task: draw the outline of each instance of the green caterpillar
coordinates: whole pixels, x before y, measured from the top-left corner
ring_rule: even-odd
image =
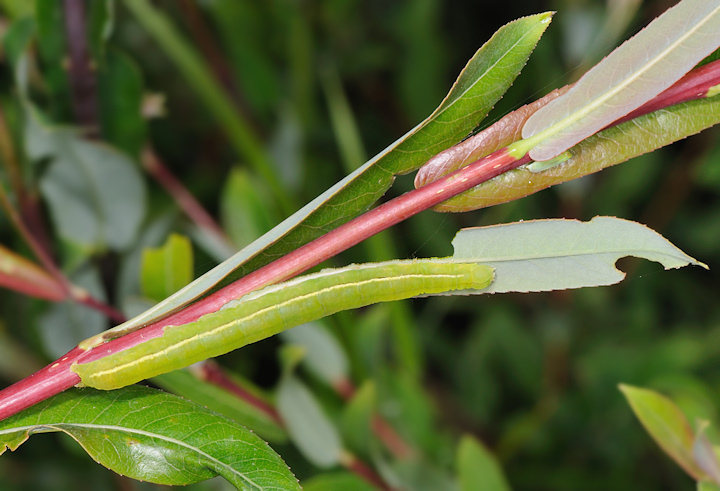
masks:
[[[108,390],[123,387],[147,378],[181,368],[202,360],[224,354],[230,351],[271,336],[282,331],[343,310],[358,308],[375,303],[458,290],[486,288],[492,281],[493,273],[490,267],[473,263],[462,263],[451,260],[411,260],[349,266],[300,277],[286,283],[270,286],[229,303],[224,308],[185,325],[166,327],[163,335],[128,349],[88,363],[73,365],[72,370],[80,376],[82,385]]]

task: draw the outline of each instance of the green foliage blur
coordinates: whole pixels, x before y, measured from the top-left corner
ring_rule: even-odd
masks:
[[[131,316],[151,304],[140,285],[143,250],[162,246],[172,232],[191,237],[197,276],[262,234],[410,129],[436,107],[467,60],[503,23],[548,9],[559,11],[518,80],[482,125],[577,78],[624,39],[674,3],[666,0],[624,1],[579,0],[486,2],[451,0],[280,0],[261,2],[246,0],[86,2],[88,44],[98,81],[87,114],[74,107],[62,10],[73,2],[6,0],[0,2],[3,55],[0,67],[0,109],[7,129],[1,130],[2,183],[25,194],[11,196],[14,204],[39,221],[32,224],[70,280]],[[420,299],[335,315],[320,326],[340,342],[353,385],[374,395],[377,409],[411,451],[409,456],[392,458],[321,375],[333,369],[301,366],[297,372],[357,457],[400,479],[405,489],[448,489],[468,459],[490,452],[497,458],[510,488],[517,490],[687,490],[695,485],[654,443],[641,427],[617,386],[622,383],[651,388],[670,396],[689,418],[720,422],[720,275],[720,131],[716,127],[672,146],[596,174],[492,209],[454,215],[426,212],[333,259],[332,265],[399,258],[450,256],[450,241],[459,228],[549,217],[588,219],[607,214],[644,223],[711,268],[664,271],[656,262],[620,261],[628,279],[617,286],[538,294]],[[73,347],[78,341],[112,325],[103,314],[73,302],[51,303],[4,289],[0,293],[0,385],[9,385]],[[0,490],[159,489],[116,476],[93,462],[74,442],[62,435],[41,435],[0,458]],[[100,176],[77,178],[77,168],[59,168],[47,155],[83,155],[88,149],[63,147],[23,118],[24,96],[39,109],[37,125],[83,126],[83,113],[96,123],[97,138],[111,146]],[[272,393],[287,366],[289,338],[267,340],[219,359],[227,370]],[[132,4],[154,5],[204,61],[204,73],[224,92],[219,102],[201,76],[181,68],[170,47],[154,38]],[[271,442],[307,489],[367,488],[339,467],[319,468],[295,444]],[[149,148],[220,224],[223,232],[184,213],[145,161]],[[0,216],[0,243],[28,258],[35,258],[3,212]],[[20,170],[17,188],[6,160],[12,148]],[[194,490],[230,489],[218,479],[189,487]],[[411,189],[411,177],[399,177],[390,195]],[[29,21],[36,30],[28,51],[22,42]],[[29,133],[45,145],[41,150],[28,147]],[[26,87],[16,74],[28,62]],[[507,489],[500,478],[486,489]],[[97,205],[90,218],[82,210]]]

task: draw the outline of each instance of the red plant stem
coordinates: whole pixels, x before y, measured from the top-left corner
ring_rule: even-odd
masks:
[[[113,352],[120,351],[152,338],[160,336],[167,325],[181,325],[194,321],[203,315],[216,311],[226,303],[265,286],[289,279],[315,266],[372,236],[408,218],[509,170],[530,162],[529,156],[516,160],[503,149],[428,185],[404,194],[377,207],[259,269],[187,307],[186,308],[140,330],[103,344],[102,349],[89,351],[82,361],[87,362],[104,357]]]
[[[720,59],[706,64],[689,72],[683,77],[670,87],[648,102],[639,108],[620,119],[614,122],[611,126],[615,126],[638,117],[670,106],[697,99],[704,98],[710,89],[720,84]]]
[[[0,421],[36,403],[78,384],[81,380],[70,368],[72,364],[89,362],[131,347],[153,338],[161,336],[166,326],[189,323],[203,315],[217,310],[227,302],[264,286],[291,278],[383,230],[471,188],[531,161],[527,155],[517,160],[507,153],[505,148],[433,182],[387,202],[356,218],[189,306],[151,325],[86,351],[76,347],[54,363],[0,392]],[[720,60],[690,72],[693,77],[713,69],[715,79],[703,81],[705,89],[700,92],[695,89],[696,97],[705,97],[709,88],[719,84]],[[665,107],[679,102],[663,94],[659,95]],[[642,114],[633,113],[634,118],[661,107],[653,108],[652,102],[642,107]],[[685,76],[678,84],[687,82],[693,78]],[[675,97],[683,97],[686,91]]]
[[[103,314],[113,322],[117,324],[121,324],[127,320],[124,314],[112,306],[89,295],[89,293],[83,290],[80,294],[75,294],[74,289],[72,292],[72,299],[76,302],[98,311]]]
[[[85,5],[84,0],[64,0],[63,5],[66,32],[70,60],[69,71],[69,77],[73,106],[77,120],[84,128],[89,137],[98,138],[99,132],[96,85],[96,78],[91,63],[90,55],[87,43]]]
[[[177,204],[194,223],[209,233],[214,235],[231,250],[235,248],[228,237],[216,222],[188,190],[163,163],[151,148],[147,147],[142,151],[141,158],[141,163],[148,173],[154,177],[165,189],[173,198]]]
[[[414,215],[511,169],[531,161],[527,156],[517,160],[502,149],[472,164],[421,188],[414,190],[387,202],[246,276],[181,311],[146,327],[86,351],[76,347],[52,364],[0,392],[0,421],[38,402],[78,384],[81,379],[69,369],[73,363],[84,363],[96,360],[162,335],[164,328],[169,325],[179,325],[191,322],[203,315],[217,310],[228,301],[267,285],[279,282],[292,277],[316,265],[377,233]]]
[[[274,406],[247,390],[227,376],[223,370],[215,363],[211,363],[210,359],[202,363],[197,373],[202,380],[217,386],[234,395],[262,412],[279,426],[284,428],[285,424],[280,415]]]
[[[393,491],[394,488],[390,487],[373,469],[353,455],[348,454],[341,459],[341,465],[358,476],[382,491]]]

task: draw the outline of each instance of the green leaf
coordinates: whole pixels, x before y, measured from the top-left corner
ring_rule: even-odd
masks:
[[[387,191],[396,175],[413,171],[431,156],[459,141],[474,128],[506,90],[520,71],[551,19],[550,12],[515,20],[498,30],[488,42],[475,53],[440,106],[425,120],[368,162],[263,236],[171,297],[119,327],[122,330],[145,324],[189,302],[213,288],[222,286],[268,263],[346,222],[365,210]],[[134,0],[133,4],[143,3]]]
[[[70,88],[66,68],[67,55],[66,51],[67,43],[62,9],[63,4],[54,0],[35,0],[35,8],[38,52],[43,63],[43,78],[44,84],[50,96],[50,101],[51,108],[48,112],[56,119],[61,120],[62,116],[70,114],[71,108]]]
[[[312,478],[302,483],[304,491],[336,491],[340,490],[345,491],[377,491],[377,488],[371,485],[366,481],[357,475],[346,472],[326,473]]]
[[[704,473],[696,463],[693,457],[693,450],[694,436],[693,431],[684,415],[672,401],[656,392],[651,390],[621,384],[620,388],[630,404],[635,414],[651,436],[662,449],[669,456],[691,476],[697,480],[704,478]]]
[[[102,65],[105,60],[106,44],[112,33],[115,21],[115,0],[97,0],[87,3],[88,11],[87,15],[88,21],[88,44],[93,58],[97,64]]]
[[[370,452],[370,445],[373,440],[372,425],[373,418],[376,414],[377,396],[376,385],[372,379],[367,379],[355,392],[352,398],[345,406],[343,410],[341,423],[344,437],[347,442],[348,447],[360,454],[366,454]]]
[[[209,382],[194,376],[191,370],[178,370],[158,376],[152,378],[152,382],[164,389],[191,400],[223,415],[256,432],[261,438],[281,444],[287,440],[287,434],[266,412],[259,409],[245,400]],[[233,377],[234,382],[254,398],[261,401],[269,406],[269,402],[246,382]]]
[[[50,165],[41,177],[40,188],[49,205],[52,218],[59,235],[68,242],[81,247],[89,254],[107,249],[122,251],[133,243],[145,214],[146,202],[145,183],[133,162],[112,147],[83,139],[73,129],[61,127],[50,127],[41,122],[37,111],[28,104],[25,143],[28,156],[35,161],[50,159]]]
[[[109,392],[86,389],[72,389],[38,404],[0,423],[0,448],[15,450],[33,434],[47,432],[64,432],[79,442],[93,459],[117,473],[140,480],[169,485],[184,485],[204,480],[220,474],[238,489],[248,490],[269,489],[300,489],[296,479],[278,455],[262,440],[243,427],[197,404],[157,390],[137,386]]]
[[[481,228],[462,229],[453,240],[454,259],[474,259],[495,269],[495,280],[480,293],[490,293],[544,291],[616,284],[626,275],[615,268],[615,263],[620,257],[635,256],[662,263],[666,269],[677,268],[690,264],[706,266],[681,251],[660,235],[641,224],[612,217],[595,217],[589,223],[575,220],[543,220],[527,221]],[[450,294],[460,294],[469,292],[455,291]]]
[[[146,248],[143,252],[141,271],[141,287],[144,295],[151,299],[159,301],[165,298],[190,282],[193,276],[193,255],[191,242],[186,237],[172,233],[161,248]]]
[[[327,468],[339,464],[343,454],[343,447],[338,432],[313,395],[294,375],[288,374],[281,380],[277,392],[277,408],[282,416],[291,440],[307,460],[321,468]]]
[[[460,491],[510,491],[510,487],[496,458],[480,441],[469,435],[465,435],[461,440],[457,452],[457,468],[460,485]]]
[[[236,246],[243,247],[249,244],[258,237],[272,228],[277,213],[273,213],[272,202],[269,191],[263,182],[248,172],[239,168],[233,168],[226,179],[220,197],[220,213],[223,228]]]
[[[346,354],[338,340],[319,322],[311,322],[290,330],[279,333],[285,342],[301,346],[305,349],[306,355],[303,360],[303,364],[307,367],[309,371],[332,387],[348,379],[349,363]]]
[[[708,476],[711,481],[720,486],[720,464],[717,452],[708,438],[706,432],[710,424],[708,421],[700,420],[696,423],[698,428],[696,432],[692,448],[692,452],[693,458],[698,467]]]
[[[584,75],[567,93],[551,102],[533,114],[523,126],[521,146],[530,145],[530,158],[537,161],[545,161],[553,158],[639,107],[669,87],[720,46],[720,40],[717,35],[720,30],[720,5],[706,0],[683,0],[664,13],[636,35],[623,44]]]
[[[107,52],[104,63],[98,73],[98,85],[99,107],[103,137],[109,142],[133,157],[138,157],[147,137],[147,122],[142,113],[142,107],[144,92],[144,84],[141,72],[135,62],[123,52],[112,49]]]
[[[31,17],[25,17],[19,19],[11,24],[8,28],[2,40],[4,51],[14,71],[15,77],[20,93],[24,95],[27,88],[27,74],[22,62],[25,58],[26,53],[35,32],[35,20]]]

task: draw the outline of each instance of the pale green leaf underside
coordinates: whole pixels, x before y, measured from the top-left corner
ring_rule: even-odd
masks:
[[[335,426],[325,413],[311,391],[294,375],[288,374],[281,381],[277,390],[277,407],[285,422],[289,436],[302,455],[314,465],[321,468],[327,468],[337,465],[341,459],[344,451],[342,442],[338,431]]]
[[[129,158],[110,146],[84,139],[75,129],[43,124],[37,110],[28,102],[26,106],[27,114],[25,144],[28,156],[35,161],[47,159],[51,162],[40,178],[40,188],[47,202],[59,235],[65,240],[90,252],[103,251],[107,249],[124,250],[132,243],[144,219],[146,203],[146,189],[138,168]]]
[[[470,60],[446,98],[432,115],[389,146],[375,157],[260,238],[195,281],[142,314],[116,328],[116,332],[123,332],[145,325],[174,311],[213,288],[260,267],[347,221],[365,210],[387,191],[395,176],[415,170],[434,154],[458,142],[474,128],[501,97],[519,73],[552,18],[549,12],[519,19],[501,28]]]
[[[615,268],[615,263],[620,257],[635,256],[659,262],[667,269],[678,268],[689,264],[705,266],[685,254],[656,232],[641,224],[612,217],[595,217],[589,223],[572,220],[537,220],[480,228],[462,229],[452,242],[455,250],[454,258],[464,260],[475,260],[495,269],[495,281],[481,293],[532,292],[616,284],[626,275]]]
[[[294,329],[281,332],[280,336],[284,342],[301,347],[305,350],[306,355],[303,362],[308,371],[330,386],[349,377],[350,363],[345,349],[338,339],[321,322],[311,322]]]
[[[673,84],[693,67],[720,46],[720,0],[683,0],[654,21],[585,74],[567,93],[551,102],[531,116],[523,128],[523,137],[537,143],[529,152],[533,160],[540,161],[551,159],[645,103]]]
[[[115,472],[137,479],[161,484],[184,485],[221,475],[238,489],[249,490],[283,490],[300,489],[297,481],[280,457],[261,439],[245,428],[197,404],[154,389],[136,386],[110,392],[87,389],[72,389],[42,402],[0,423],[0,454],[8,448],[14,450],[34,433],[51,432],[64,432],[80,443],[92,458]]]

